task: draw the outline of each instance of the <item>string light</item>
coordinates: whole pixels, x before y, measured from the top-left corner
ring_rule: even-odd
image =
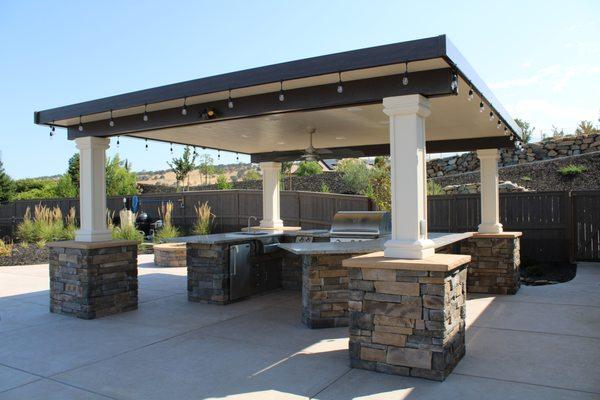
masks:
[[[468,93],[468,101],[472,101],[474,97],[474,93],[472,89],[470,89]]]
[[[340,94],[344,93],[343,92],[343,88],[341,76],[341,72],[338,72],[338,76],[339,80],[338,81],[337,92]]]
[[[234,104],[231,95],[231,89],[229,89],[229,92],[227,105],[229,109],[233,109],[234,108]]]
[[[239,155],[236,151],[236,161],[239,161]]]
[[[220,150],[218,150],[218,159],[219,161],[221,157]]]
[[[149,119],[147,112],[147,103],[145,103],[143,117],[143,121],[147,122]]]
[[[480,110],[480,112],[483,112],[484,110],[484,105],[483,101],[480,101],[480,106],[479,104]]]
[[[173,145],[174,144],[170,143],[170,150],[171,156],[173,153]]]
[[[508,135],[508,131],[507,127],[504,127],[504,134],[507,135]]]
[[[84,129],[84,128],[82,124],[82,117],[80,114],[79,118],[79,122],[78,129],[81,133]]]
[[[491,110],[489,113],[489,121],[493,121],[494,117],[493,113]]]
[[[109,125],[111,128],[115,126],[115,123],[113,119],[113,112],[111,108],[110,112],[110,116]]]
[[[405,69],[402,80],[402,84],[405,86],[408,85],[409,82],[408,77],[408,62],[405,62]]]
[[[283,81],[280,81],[280,89],[279,96],[278,98],[280,102],[283,102],[285,99],[285,97],[283,89]]]
[[[118,148],[120,145],[120,136],[117,136],[117,142],[116,143]]]
[[[184,102],[181,112],[182,115],[185,116],[188,114],[187,109],[186,100],[187,102],[187,97],[184,97]]]
[[[456,73],[453,73],[452,75],[451,86],[451,90],[456,93],[458,89],[458,79]]]
[[[55,133],[55,126],[53,125],[51,125],[51,129],[49,134],[51,141]],[[52,122],[54,125],[54,120]]]
[[[499,129],[501,128],[501,121],[499,120],[498,119],[496,128]]]
[[[145,150],[148,151],[148,139],[145,139]]]
[[[193,156],[196,157],[197,155],[197,153],[196,146],[193,146]]]

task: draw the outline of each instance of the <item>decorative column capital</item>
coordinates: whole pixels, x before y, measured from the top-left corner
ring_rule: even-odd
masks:
[[[110,139],[102,137],[87,136],[85,137],[75,138],[76,147],[80,150],[93,149],[101,149],[105,150],[109,148]]]
[[[497,161],[500,158],[498,149],[479,149],[476,151],[478,159],[493,159]]]
[[[260,165],[261,170],[280,170],[281,166],[281,163],[277,162],[262,162],[258,165]]]
[[[412,115],[417,115],[424,118],[428,117],[431,113],[428,99],[423,96],[418,94],[410,95],[383,98],[384,113],[391,117],[393,116]]]

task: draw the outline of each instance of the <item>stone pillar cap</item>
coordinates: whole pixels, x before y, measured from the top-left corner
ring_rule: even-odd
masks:
[[[385,258],[384,253],[380,251],[347,259],[343,261],[343,266],[351,268],[365,268],[382,269],[405,270],[421,271],[448,272],[453,270],[471,261],[471,255],[441,254],[435,254],[424,259],[403,259]]]

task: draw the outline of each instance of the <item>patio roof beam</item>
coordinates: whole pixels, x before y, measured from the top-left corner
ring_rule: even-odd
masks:
[[[426,141],[426,148],[428,153],[438,153],[468,151],[473,151],[482,148],[509,148],[515,145],[507,136],[503,137],[489,137],[465,139]],[[304,152],[300,150],[289,151],[258,153],[251,154],[251,163],[257,163],[271,161],[282,162],[300,160]],[[362,153],[361,157],[385,156],[390,154],[390,144],[384,144],[353,146],[330,148],[333,154],[348,149]]]
[[[279,101],[277,93],[268,93],[238,98],[234,99],[235,108],[228,108],[226,99],[201,104],[187,105],[188,112],[186,116],[181,114],[181,107],[148,112],[149,121],[143,121],[141,114],[113,118],[116,126],[109,128],[107,119],[87,123],[83,121],[84,131],[79,131],[77,125],[68,127],[68,138],[72,140],[81,137],[92,136],[107,137],[203,123],[216,123],[223,120],[253,117],[270,114],[364,105],[379,103],[386,97],[413,94],[420,94],[426,97],[446,96],[456,94],[451,90],[452,72],[450,68],[440,69],[416,72],[409,74],[409,85],[402,85],[402,75],[394,75],[344,82],[344,91],[342,95],[336,91],[337,83],[289,90],[285,90],[285,101]],[[215,118],[203,120],[200,114],[209,107],[217,112]]]

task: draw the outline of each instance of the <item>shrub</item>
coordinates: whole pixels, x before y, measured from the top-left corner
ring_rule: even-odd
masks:
[[[329,193],[330,191],[330,190],[329,186],[325,183],[323,182],[321,186],[320,191],[324,193]]]
[[[211,213],[211,209],[207,201],[205,203],[199,206],[194,207],[196,214],[197,218],[192,230],[192,233],[196,235],[205,235],[210,233],[211,229],[215,216]]]
[[[11,243],[6,243],[2,240],[0,238],[0,256],[9,256],[12,254],[13,244]]]
[[[76,223],[76,212],[75,207],[71,207],[68,214],[65,218],[64,239],[69,240],[74,240],[75,236],[75,232],[77,228]]]
[[[571,163],[566,166],[562,167],[558,169],[558,172],[564,176],[570,176],[570,177],[579,175],[587,171],[587,168],[581,165],[578,165]]]
[[[109,228],[111,230],[113,239],[132,240],[137,241],[140,245],[144,238],[144,233],[136,229],[134,222],[136,218],[134,214],[128,210],[124,209],[119,212],[120,221],[119,226],[114,226],[112,222],[112,214],[108,212],[108,219],[110,219],[110,223]]]
[[[161,206],[158,211],[163,223],[163,227],[156,233],[154,237],[155,241],[161,242],[168,239],[180,236],[180,232],[172,223],[173,202],[169,201]]]
[[[298,176],[310,176],[315,175],[322,174],[322,169],[320,165],[317,161],[303,161],[298,164],[297,170],[294,173]]]
[[[27,207],[26,211],[23,218],[23,221],[17,225],[16,234],[17,232],[17,238],[23,243],[33,243],[37,240],[36,235],[35,228],[33,222],[31,218],[31,211],[29,207]]]
[[[523,181],[527,181],[526,182],[532,181],[532,178],[529,176],[525,176],[521,177],[522,182]]]
[[[362,159],[345,159],[338,162],[337,169],[342,175],[342,180],[351,192],[357,194],[365,194],[369,186],[370,174],[366,164]]]
[[[225,190],[232,189],[233,186],[231,182],[228,182],[227,176],[223,174],[219,174],[217,178],[216,185],[217,189],[221,190]]]
[[[261,174],[256,170],[254,169],[250,169],[244,174],[243,179],[245,181],[261,180],[262,178]]]
[[[43,243],[71,238],[72,234],[74,238],[75,224],[75,213],[74,209],[70,210],[70,214],[67,219],[72,218],[71,222],[68,223],[66,228],[64,223],[61,210],[57,207],[51,208],[39,204],[34,208],[33,219],[29,206],[26,211],[22,222],[17,227],[17,238],[24,244],[41,242]]]
[[[440,184],[432,180],[428,180],[427,183],[427,194],[430,195],[440,195],[444,194],[443,190]]]

